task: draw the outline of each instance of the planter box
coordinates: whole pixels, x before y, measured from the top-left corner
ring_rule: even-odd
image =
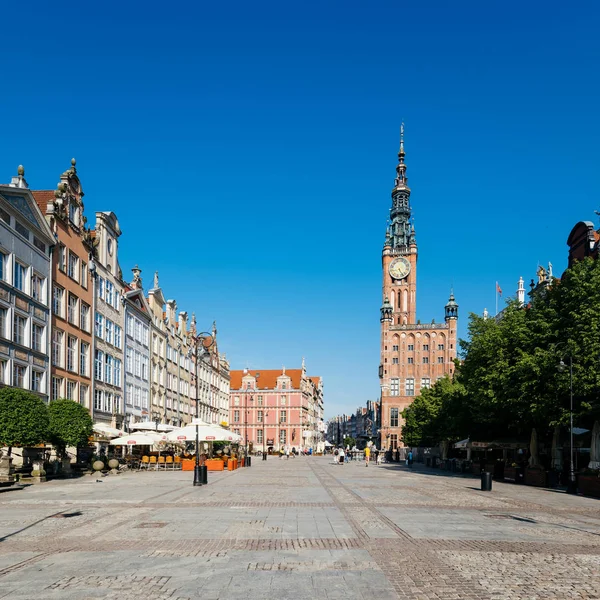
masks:
[[[525,480],[524,482],[526,485],[540,487],[546,487],[547,483],[547,475],[545,470],[541,469],[533,469],[525,468]]]
[[[181,465],[182,463],[182,471],[193,471],[194,469],[195,464],[195,460],[193,459],[183,459]]]
[[[205,461],[205,466],[207,467],[207,471],[223,471],[224,469],[224,461],[219,459],[210,459]]]
[[[578,475],[578,488],[580,493],[586,496],[592,496],[590,497],[600,498],[600,477],[593,475]]]
[[[236,459],[229,459],[227,462],[227,469],[230,471],[232,471],[238,468],[238,460]]]

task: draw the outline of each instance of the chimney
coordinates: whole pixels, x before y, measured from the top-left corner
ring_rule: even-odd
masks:
[[[188,316],[187,312],[183,311],[182,310],[179,314],[179,319],[178,326],[179,334],[184,338],[187,334],[187,322]]]
[[[167,300],[166,305],[167,311],[166,309],[167,315],[167,317],[169,326],[174,325],[175,323],[175,316],[177,305],[175,300]]]

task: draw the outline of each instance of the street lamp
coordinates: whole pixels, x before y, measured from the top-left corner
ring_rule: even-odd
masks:
[[[248,432],[248,390],[252,388],[247,387],[245,397],[245,410],[244,408],[245,416],[245,455],[244,466],[250,466],[249,459],[249,455]],[[249,399],[252,404],[254,399],[251,393]]]
[[[574,453],[573,430],[573,359],[570,350],[568,354],[569,360],[570,386],[570,468],[569,481],[567,487],[567,493],[572,494],[577,494],[577,488],[574,467]],[[558,372],[564,372],[566,368],[565,362],[561,359],[557,366]]]
[[[200,359],[208,354],[210,360],[210,355],[209,348],[213,345],[214,341],[213,337],[208,333],[204,332],[197,335],[194,339],[195,373],[195,390],[196,394],[195,411],[196,428],[195,447],[195,460],[193,486],[199,486],[203,485],[203,477],[199,461],[199,432],[198,428],[199,412],[199,385],[198,368]],[[206,465],[202,468],[206,469]]]
[[[263,421],[263,456],[262,458],[265,462],[267,459],[267,451],[266,436],[265,438],[266,432],[266,421],[268,417],[269,413],[268,411],[265,411]]]
[[[160,422],[160,415],[157,411],[153,411],[152,415],[154,423],[155,423],[155,431],[158,432],[158,426]]]

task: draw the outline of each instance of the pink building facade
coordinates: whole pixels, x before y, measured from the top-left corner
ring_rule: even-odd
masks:
[[[277,452],[286,448],[300,450],[312,449],[317,452],[323,441],[323,386],[321,377],[308,377],[303,363],[302,369],[256,370],[231,371],[231,379],[229,411],[230,415],[229,422],[230,429],[243,436],[253,451]]]

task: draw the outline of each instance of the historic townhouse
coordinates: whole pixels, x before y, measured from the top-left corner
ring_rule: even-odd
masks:
[[[254,450],[273,452],[287,447],[298,449],[312,448],[316,451],[323,428],[320,418],[322,402],[322,379],[307,376],[304,360],[301,369],[283,370],[255,370],[231,371],[230,414],[230,425],[233,430],[243,436],[247,443],[252,445]]]
[[[195,414],[191,407],[190,396],[191,366],[192,364],[190,348],[188,341],[187,322],[188,316],[187,312],[180,312],[177,320],[176,315],[177,305],[175,300],[167,300],[166,305],[166,328],[167,336],[166,357],[167,361],[165,414],[167,423],[174,425],[184,425],[190,423]]]
[[[94,360],[93,414],[96,421],[108,423],[115,427],[122,428],[124,417],[122,393],[123,377],[123,313],[122,300],[123,290],[122,275],[118,260],[118,239],[121,233],[116,215],[112,212],[97,212],[94,233],[98,258],[90,267],[94,281],[95,292]]]
[[[47,402],[50,376],[49,355],[50,320],[49,293],[52,285],[51,248],[54,243],[53,235],[24,178],[24,170],[21,165],[9,185],[0,185],[0,384],[31,390]]]
[[[152,314],[143,293],[141,270],[137,265],[132,269],[133,275],[133,281],[124,289],[125,351],[125,367],[124,384],[125,412],[126,422],[128,426],[134,423],[152,420],[150,405],[151,338]]]
[[[410,189],[407,183],[403,134],[403,125],[395,183],[392,193],[392,206],[382,254],[383,296],[380,321],[381,340],[379,373],[381,393],[381,448],[394,451],[401,444],[402,412],[424,388],[428,388],[438,379],[453,372],[456,353],[458,306],[452,293],[445,309],[445,322],[422,324],[416,318],[417,282],[416,272],[418,255],[415,231],[411,221]]]
[[[56,191],[32,191],[35,198],[57,240],[52,262],[52,280],[51,387],[51,399],[63,397],[78,401],[91,411],[91,365],[93,292],[88,268],[90,257],[94,256],[94,240],[89,230],[85,226],[84,205],[82,199],[84,195],[73,158],[70,169],[62,173]]]
[[[165,322],[164,313],[165,298],[159,284],[158,272],[155,272],[153,286],[148,292],[147,302],[151,318],[150,322],[151,342],[151,371],[150,394],[150,410],[152,419],[159,418],[163,423],[167,423],[166,408],[166,385],[167,363],[166,355],[167,341],[167,326]]]

